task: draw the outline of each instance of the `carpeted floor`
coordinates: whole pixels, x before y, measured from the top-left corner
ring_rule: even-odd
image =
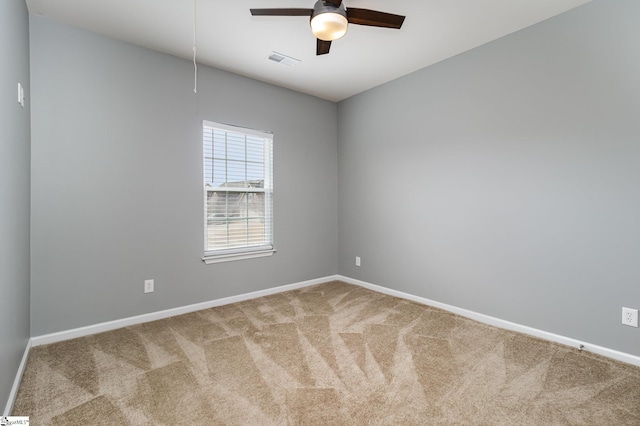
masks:
[[[506,425],[640,425],[640,369],[571,348],[491,327],[447,312],[339,282],[333,282],[31,349],[12,415],[30,416],[31,425],[206,425],[417,424]]]

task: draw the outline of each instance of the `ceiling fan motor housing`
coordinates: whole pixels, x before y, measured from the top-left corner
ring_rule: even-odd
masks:
[[[339,7],[324,0],[318,0],[314,6],[310,21],[312,31],[317,38],[324,41],[332,41],[343,37],[346,33],[348,23],[346,10],[342,2]]]

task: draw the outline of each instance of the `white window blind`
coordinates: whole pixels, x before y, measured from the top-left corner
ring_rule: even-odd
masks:
[[[269,133],[205,121],[203,125],[205,219],[205,261],[233,260],[248,257],[271,254],[273,250],[273,176],[272,169],[273,157],[272,152],[273,136]]]

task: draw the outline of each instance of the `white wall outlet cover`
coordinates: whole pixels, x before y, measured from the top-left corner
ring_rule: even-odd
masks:
[[[154,279],[144,280],[144,291],[145,293],[149,293],[154,291]]]
[[[622,310],[622,324],[634,327],[638,327],[638,310],[636,309],[629,308],[623,307]]]
[[[21,83],[18,83],[18,103],[23,109],[24,107],[25,98],[24,95],[24,89]]]
[[[361,266],[361,258],[358,256],[356,256],[356,263],[355,261],[357,267]]]

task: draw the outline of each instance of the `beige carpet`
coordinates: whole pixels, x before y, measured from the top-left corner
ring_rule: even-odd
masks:
[[[578,350],[484,325],[444,311],[339,282],[334,282],[215,308],[32,349],[12,415],[30,415],[31,425],[203,425],[418,424],[504,425],[640,425],[640,369]]]

